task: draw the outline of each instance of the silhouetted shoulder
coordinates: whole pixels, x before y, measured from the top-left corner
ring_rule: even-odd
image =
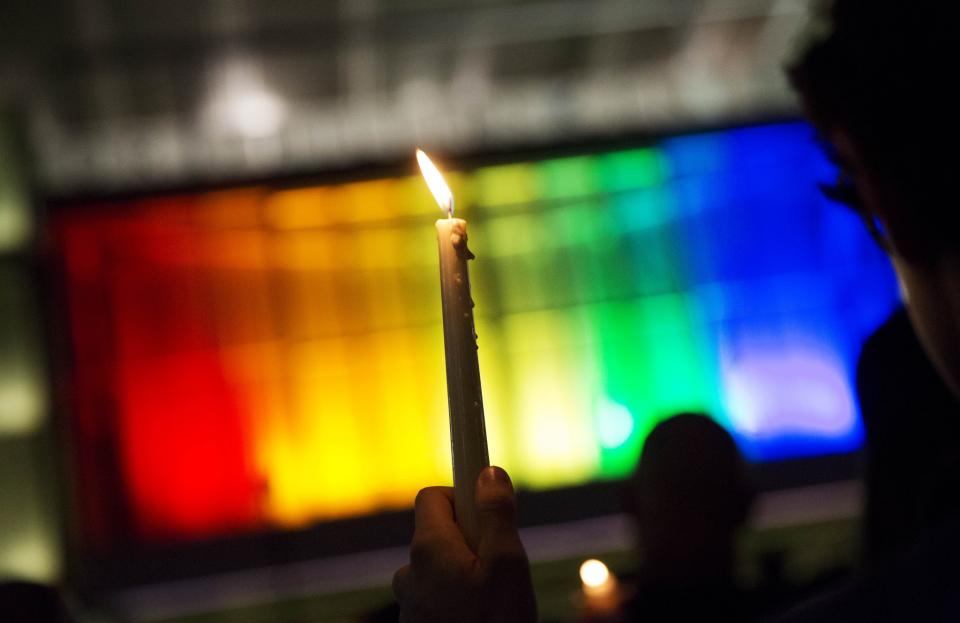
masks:
[[[960,569],[956,564],[960,551],[960,517],[953,517],[916,547],[877,570],[862,577],[850,585],[801,605],[777,619],[777,623],[889,622],[912,621],[937,622],[960,621]]]

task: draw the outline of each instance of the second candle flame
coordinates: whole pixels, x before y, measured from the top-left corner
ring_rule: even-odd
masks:
[[[421,171],[430,190],[441,209],[447,213],[448,217],[452,217],[453,213],[454,205],[452,192],[438,169],[429,158],[426,153],[417,148],[416,155]]]

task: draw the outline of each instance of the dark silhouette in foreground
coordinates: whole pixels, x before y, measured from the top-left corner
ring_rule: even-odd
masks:
[[[960,455],[957,451],[957,441],[960,437],[960,403],[951,393],[927,358],[904,309],[900,308],[866,341],[860,357],[857,373],[857,388],[866,434],[866,505],[863,526],[863,559],[867,568],[881,565],[901,554],[929,531],[960,511]]]
[[[946,89],[955,70],[957,39],[956,3],[933,0],[835,0],[812,29],[810,40],[788,71],[807,111],[839,167],[839,179],[827,192],[856,211],[891,260],[904,289],[910,321],[929,361],[955,396],[960,396],[960,219],[955,196],[956,158],[946,137],[957,136],[957,91]],[[930,476],[940,459],[927,456],[910,476],[915,491],[896,493],[898,475],[872,474],[870,519],[902,531],[885,544],[886,535],[868,534],[868,546],[887,559],[874,561],[853,584],[796,611],[788,621],[960,621],[960,519],[949,512],[960,492],[946,488],[928,492],[917,492],[946,475]],[[950,465],[958,459],[957,440],[953,424],[938,430],[924,430],[931,422],[919,410],[941,390],[927,386],[912,387],[915,362],[894,362],[901,372],[888,367],[879,373],[861,370],[889,386],[867,388],[863,394],[869,403],[874,392],[924,392],[922,396],[887,398],[899,402],[898,414],[867,423],[874,461],[878,452],[938,454]],[[901,510],[931,503],[943,510],[904,525]],[[903,422],[903,431],[890,432],[891,417],[906,421],[917,416],[919,421]],[[901,544],[904,536],[917,539],[913,545]]]

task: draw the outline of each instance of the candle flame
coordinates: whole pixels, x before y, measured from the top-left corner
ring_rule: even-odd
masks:
[[[447,212],[448,216],[452,218],[453,212],[453,196],[451,191],[444,179],[441,173],[429,158],[426,153],[417,148],[416,154],[419,166],[426,182],[430,190],[441,209]]]
[[[596,589],[606,584],[610,578],[610,574],[606,565],[601,561],[594,559],[590,559],[583,562],[580,568],[580,574],[581,580],[585,587]]]

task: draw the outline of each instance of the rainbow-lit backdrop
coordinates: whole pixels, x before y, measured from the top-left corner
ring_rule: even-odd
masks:
[[[260,187],[97,205],[59,212],[51,225],[64,261],[72,335],[75,444],[87,529],[96,542],[107,545],[119,533],[146,540],[199,538],[241,530],[280,528],[409,505],[418,487],[451,480],[434,219],[440,214],[420,178],[412,177],[292,189]],[[863,437],[850,380],[859,345],[898,300],[894,277],[855,216],[821,200],[815,185],[832,175],[805,126],[797,122],[678,137],[647,147],[483,168],[449,175],[477,257],[472,266],[491,457],[525,487],[544,488],[622,476],[631,469],[646,433],[657,421],[679,410],[707,410],[730,429],[750,458],[761,460],[852,450]]]

